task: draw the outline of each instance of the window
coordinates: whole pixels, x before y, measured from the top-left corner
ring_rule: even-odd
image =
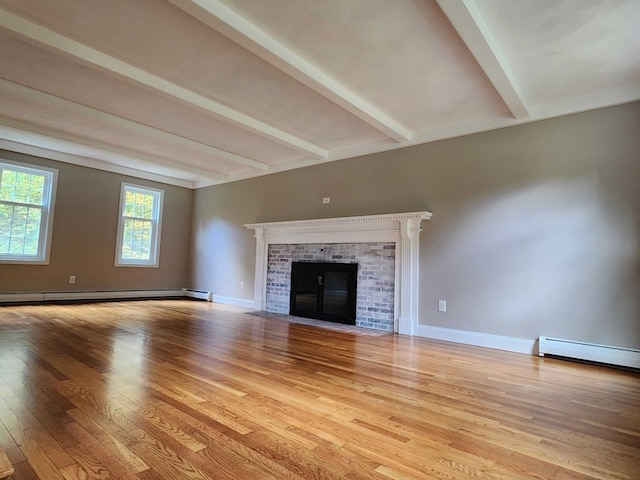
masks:
[[[163,191],[146,187],[123,183],[121,191],[116,260],[116,266],[158,266],[160,233],[162,210]]]
[[[23,263],[48,264],[52,230],[57,170],[8,161],[0,159],[0,263]]]

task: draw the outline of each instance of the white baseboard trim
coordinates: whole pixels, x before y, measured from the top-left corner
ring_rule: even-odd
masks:
[[[25,292],[21,293],[4,293],[0,294],[0,303],[5,303],[28,302],[40,302],[45,300],[45,294],[36,292],[37,293],[30,293]]]
[[[488,334],[476,332],[423,325],[418,325],[416,332],[417,336],[476,346],[484,347],[507,351],[532,355],[536,354],[536,341],[532,340]]]
[[[222,304],[237,306],[249,309],[254,309],[254,301],[245,299],[219,295],[215,295],[211,292],[189,289],[174,289],[172,290],[126,290],[104,291],[78,291],[56,292],[28,292],[0,293],[0,304],[5,303],[37,302],[58,301],[91,300],[150,298],[185,297],[199,299]]]
[[[228,305],[237,306],[250,309],[255,309],[254,302],[253,300],[225,296],[213,294],[212,299],[213,302]]]
[[[172,290],[128,290],[106,291],[79,291],[57,292],[28,292],[6,293],[0,294],[0,303],[36,302],[59,301],[88,300],[124,299],[143,298],[185,297],[185,290]]]

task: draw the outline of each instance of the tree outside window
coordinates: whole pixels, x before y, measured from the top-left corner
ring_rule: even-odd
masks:
[[[53,218],[53,203],[57,171],[19,163],[0,161],[0,262],[7,263],[47,263]]]
[[[160,221],[162,208],[163,191],[129,184],[123,183],[121,193],[120,212],[116,266],[158,266]]]

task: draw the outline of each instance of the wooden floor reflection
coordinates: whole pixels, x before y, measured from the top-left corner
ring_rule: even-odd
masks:
[[[70,305],[0,307],[0,443],[15,468],[14,480],[137,479],[640,479],[640,375],[630,372],[397,335],[369,337],[248,315],[236,308],[195,301],[172,300]]]

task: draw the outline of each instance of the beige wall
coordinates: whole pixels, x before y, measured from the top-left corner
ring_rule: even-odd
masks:
[[[16,161],[55,168],[59,170],[50,260],[50,265],[24,265],[0,264],[0,292],[35,291],[148,289],[182,288],[187,286],[189,257],[192,196],[191,190],[111,173],[0,150],[0,157]],[[159,268],[114,267],[120,190],[122,181],[164,189],[164,204]],[[76,275],[76,284],[72,285],[67,282],[70,275]]]
[[[530,339],[543,335],[640,348],[640,103],[626,105],[459,138],[198,190],[194,197],[192,287],[224,296],[253,299],[255,242],[243,223],[431,210],[434,219],[423,223],[420,252],[420,322],[428,325]],[[437,299],[447,299],[448,312],[437,312]],[[324,196],[332,197],[329,205],[321,204]]]

